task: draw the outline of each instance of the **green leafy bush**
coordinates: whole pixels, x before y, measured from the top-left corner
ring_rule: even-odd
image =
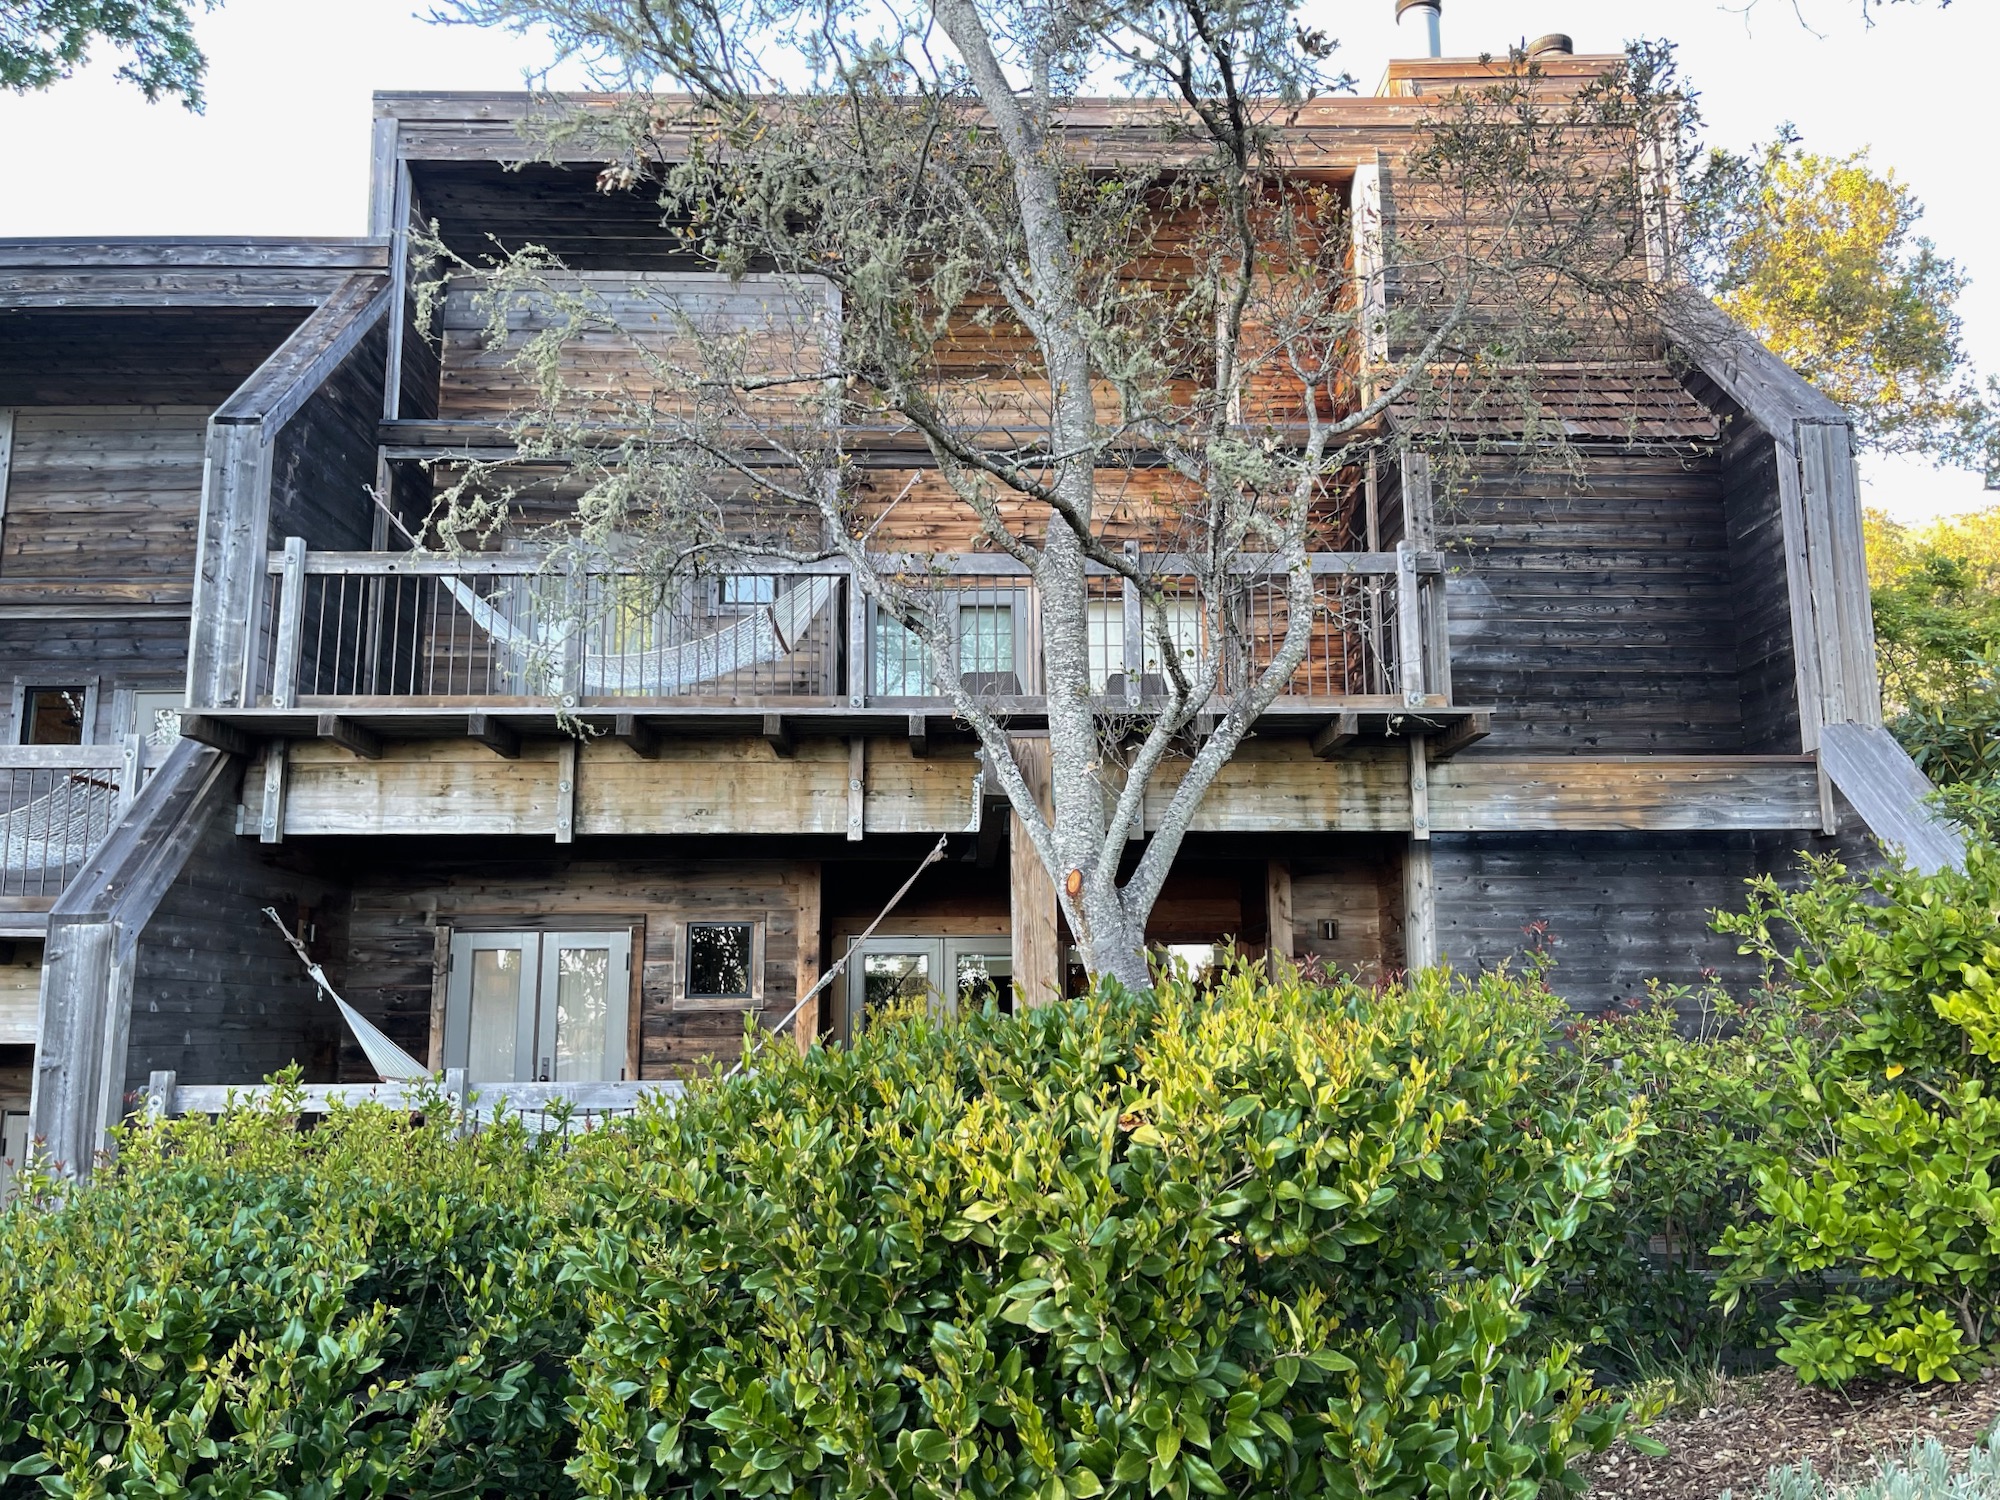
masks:
[[[1502,1497],[1576,1489],[1570,1459],[1609,1442],[1622,1418],[1565,1347],[1535,1337],[1526,1305],[1557,1256],[1605,1196],[1640,1127],[1636,1107],[1604,1107],[1560,1089],[1550,1002],[1534,986],[1436,975],[1382,993],[1235,974],[1201,996],[1180,985],[946,1025],[913,1015],[877,1026],[852,1051],[765,1049],[746,1073],[616,1127],[538,1143],[505,1128],[458,1141],[445,1125],[357,1110],[300,1133],[281,1110],[134,1131],[116,1167],[64,1203],[0,1220],[0,1464],[52,1494],[138,1496],[565,1494],[1137,1496],[1206,1494]]]
[[[1990,801],[1960,804],[1974,828],[1965,871],[1922,876],[1895,865],[1859,879],[1829,861],[1815,862],[1797,890],[1758,881],[1748,910],[1719,924],[1768,961],[1794,996],[1833,1025],[1836,1038],[1824,1063],[1796,1092],[1800,1128],[1786,1149],[1767,1149],[1754,1169],[1758,1216],[1726,1231],[1719,1248],[1731,1261],[1719,1286],[1725,1297],[1771,1275],[1815,1278],[1820,1288],[1787,1304],[1779,1356],[1807,1380],[1838,1383],[1868,1372],[1951,1381],[2000,1336],[2000,1202],[1992,1182],[2000,1141],[1994,1045],[2000,1022],[2000,852],[1991,840]]]
[[[329,1496],[563,1492],[569,1357],[585,1333],[574,1301],[560,1290],[549,1217],[567,1154],[510,1126],[460,1141],[438,1120],[420,1128],[375,1108],[344,1111],[303,1133],[282,1094],[273,1107],[134,1130],[123,1138],[118,1166],[46,1209],[20,1203],[0,1217],[0,1492],[77,1496]]]
[[[1655,985],[1642,1002],[1574,1022],[1565,1059],[1569,1085],[1588,1097],[1644,1097],[1648,1123],[1604,1208],[1581,1228],[1535,1301],[1540,1323],[1587,1346],[1593,1362],[1624,1380],[1752,1362],[1771,1332],[1781,1290],[1770,1286],[1724,1310],[1712,1295],[1721,1260],[1712,1252],[1726,1232],[1758,1214],[1756,1171],[1760,1164],[1790,1153],[1814,1120],[1806,1104],[1830,1046],[1828,1026],[1786,994],[1762,993],[1740,1002],[1710,980],[1696,990]]]

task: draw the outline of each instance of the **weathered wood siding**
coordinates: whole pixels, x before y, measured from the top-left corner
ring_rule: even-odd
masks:
[[[119,690],[180,692],[185,682],[188,623],[185,612],[169,611],[141,618],[0,618],[0,693],[15,688],[97,686],[95,722],[86,727],[89,743],[105,743],[126,727],[119,722]],[[0,705],[0,742],[13,743],[20,731]]]
[[[1775,443],[1762,429],[1739,417],[1720,461],[1724,509],[1730,556],[1744,750],[1755,752],[1791,753],[1801,747],[1797,662],[1786,562]]]
[[[1496,464],[1483,465],[1467,494],[1439,503],[1438,533],[1455,554],[1448,589],[1454,697],[1461,703],[1495,707],[1492,735],[1473,753],[1739,752],[1745,740],[1739,683],[1735,583],[1718,471],[1711,459],[1620,455],[1589,458],[1580,490],[1565,476],[1519,472]]]
[[[208,828],[138,940],[126,1068],[127,1093],[142,1090],[150,1071],[170,1068],[192,1083],[255,1083],[296,1060],[309,1081],[332,1081],[341,1025],[336,1009],[320,995],[260,909],[270,904],[294,924],[302,905],[312,910],[320,933],[314,950],[330,961],[342,952],[344,893],[336,883],[307,872],[302,861],[235,834],[227,806]],[[341,969],[336,961],[328,967],[337,985]]]
[[[269,536],[274,548],[293,535],[305,538],[311,548],[323,550],[366,550],[375,532],[375,507],[365,491],[377,482],[376,433],[382,407],[387,333],[380,324],[366,336],[278,434],[273,445]]]
[[[100,603],[182,604],[189,603],[203,470],[205,407],[30,407],[17,411],[0,549],[0,602],[59,604]]]
[[[819,873],[816,863],[801,860],[641,859],[627,861],[538,859],[487,848],[450,861],[371,855],[353,884],[345,978],[347,997],[406,1050],[421,1058],[428,1052],[438,973],[439,931],[458,925],[494,930],[515,920],[542,929],[592,930],[643,925],[641,992],[641,1077],[667,1077],[701,1059],[733,1052],[743,1031],[742,1007],[690,1006],[678,1001],[684,923],[694,920],[752,917],[764,922],[763,1007],[765,1024],[774,1023],[797,1002],[800,965],[817,966]],[[365,1061],[350,1043],[343,1058],[344,1077],[366,1077]]]
[[[1739,991],[1758,977],[1753,963],[1737,954],[1735,942],[1709,931],[1710,911],[1741,906],[1745,879],[1791,860],[1776,845],[1745,834],[1600,834],[1441,836],[1432,839],[1440,946],[1452,965],[1474,971],[1517,957],[1532,943],[1545,940],[1556,960],[1551,982],[1556,992],[1588,1012],[1644,995],[1649,978],[1675,984],[1698,985],[1705,969]],[[1547,923],[1545,938],[1527,931],[1536,923]]]
[[[315,297],[301,295],[299,306],[255,309],[0,310],[0,406],[127,403],[133,402],[217,406],[249,376],[298,324]]]

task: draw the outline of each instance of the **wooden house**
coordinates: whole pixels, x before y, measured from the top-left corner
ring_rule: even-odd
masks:
[[[36,1051],[40,981],[51,906],[119,821],[178,736],[211,424],[227,420],[219,409],[317,307],[356,277],[385,278],[388,254],[378,242],[219,240],[0,241],[0,694],[0,984],[0,1119],[10,1160],[24,1149]]]
[[[356,245],[0,245],[0,406],[12,408],[0,612],[15,687],[3,776],[103,778],[105,812],[24,899],[0,889],[16,969],[40,975],[39,1035],[22,1028],[32,982],[0,983],[0,1091],[18,1103],[33,1042],[33,1129],[57,1160],[82,1164],[158,1071],[203,1084],[251,1083],[295,1059],[318,1081],[373,1076],[260,909],[275,907],[358,1010],[417,1058],[485,1080],[662,1078],[737,1046],[747,1013],[776,1022],[852,944],[941,834],[949,847],[799,1023],[831,1041],[854,1035],[876,997],[927,985],[944,1006],[991,989],[1040,1000],[1066,987],[1055,892],[981,775],[972,741],[897,658],[892,638],[834,564],[726,579],[639,644],[537,635],[538,558],[519,550],[413,555],[387,513],[420,516],[443,463],[506,453],[516,374],[451,297],[434,340],[416,327],[407,227],[433,221],[448,245],[537,242],[607,287],[689,275],[643,196],[599,194],[594,161],[517,168],[526,96],[382,94],[377,98],[370,242]],[[1403,628],[1394,660],[1335,641],[1319,652],[1210,793],[1152,921],[1159,944],[1240,944],[1378,975],[1408,966],[1499,962],[1547,923],[1562,989],[1586,1007],[1740,962],[1705,916],[1816,840],[1877,831],[1936,861],[1950,848],[1909,806],[1922,781],[1881,730],[1850,425],[1842,412],[1710,310],[1689,309],[1683,347],[1567,369],[1580,484],[1488,459],[1442,516],[1418,426],[1372,483],[1350,547],[1314,562],[1328,597],[1365,579]],[[1296,160],[1346,194],[1379,196],[1433,95],[1484,65],[1435,60],[1395,65],[1379,95],[1314,102],[1292,124]],[[1040,723],[1031,597],[1018,573],[913,504],[905,544],[946,553],[1027,764]],[[1143,681],[1149,663],[1117,589],[1105,597],[1105,691]],[[777,611],[783,650],[732,656],[710,642]],[[916,445],[869,459],[923,489]],[[1552,77],[1593,77],[1613,59],[1552,56]],[[180,737],[149,738],[171,705]]]

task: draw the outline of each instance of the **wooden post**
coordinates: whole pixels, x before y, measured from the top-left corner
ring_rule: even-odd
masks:
[[[160,1120],[172,1118],[176,1114],[175,1099],[177,1084],[177,1073],[173,1070],[155,1070],[150,1073],[144,1108],[145,1115],[150,1120]]]
[[[802,1000],[817,982],[820,966],[822,915],[822,869],[818,863],[805,866],[796,919],[797,977],[795,989],[797,1000]],[[817,1039],[822,1002],[819,996],[805,1003],[792,1023],[793,1038],[802,1055],[808,1052]]]
[[[295,706],[302,644],[306,550],[305,539],[293,536],[286,539],[284,546],[272,678],[270,689],[272,706],[287,710]]]
[[[260,842],[270,844],[282,842],[284,829],[286,783],[288,759],[288,741],[273,738],[266,746],[263,763],[264,773],[259,830]]]
[[[1411,838],[1416,841],[1429,841],[1430,827],[1428,793],[1428,749],[1426,736],[1414,735],[1409,738],[1409,786],[1411,810]]]
[[[557,763],[555,841],[559,844],[568,844],[574,841],[577,794],[577,783],[580,759],[578,740],[567,736],[560,744]]]
[[[1019,816],[1010,812],[1010,903],[1013,980],[1025,1004],[1038,1005],[1063,996],[1056,887],[1042,863]],[[1046,739],[1015,738],[1010,742],[1015,761],[1046,817],[1052,815],[1052,778],[1050,745]]]
[[[1293,958],[1295,954],[1295,939],[1292,878],[1288,863],[1281,860],[1269,860],[1266,869],[1267,950],[1274,957]]]
[[[1397,652],[1400,688],[1407,707],[1422,707],[1425,699],[1424,642],[1414,549],[1406,539],[1398,544],[1396,555]]]
[[[42,991],[42,1025],[30,1104],[30,1132],[59,1170],[75,1178],[88,1175],[103,1136],[101,1073],[106,1011],[114,992],[113,975],[117,925],[109,920],[52,922],[46,947]]]
[[[443,1092],[455,1122],[453,1132],[459,1139],[471,1134],[473,1123],[469,1112],[471,1107],[467,1071],[462,1068],[448,1068],[443,1071]]]
[[[134,731],[126,733],[121,773],[117,819],[121,820],[129,810],[140,789],[144,773],[144,738],[141,733]]]
[[[848,595],[846,640],[849,707],[864,707],[868,689],[868,601],[857,577],[851,572],[845,581]]]
[[[846,835],[849,842],[860,842],[865,836],[865,740],[857,735],[849,740],[849,762],[847,788],[847,820]]]
[[[1430,844],[1413,839],[1407,848],[1405,868],[1405,888],[1404,957],[1406,969],[1412,972],[1435,966],[1439,961],[1436,915],[1436,900],[1432,850]]]

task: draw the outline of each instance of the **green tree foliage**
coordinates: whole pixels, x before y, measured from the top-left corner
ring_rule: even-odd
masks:
[[[193,13],[214,9],[220,0],[24,0],[0,6],[0,86],[19,93],[41,90],[71,76],[98,44],[107,44],[126,55],[116,76],[138,86],[150,103],[172,96],[197,113],[203,106],[202,86],[207,62],[193,36]]]
[[[1804,376],[1853,413],[1862,441],[1881,452],[1926,454],[1937,461],[2000,472],[1999,383],[1982,392],[1966,357],[1957,302],[1967,282],[1962,270],[1915,230],[1924,209],[1914,193],[1892,173],[1877,172],[1864,150],[1841,158],[1807,151],[1789,126],[1773,142],[1748,156],[1713,151],[1688,194],[1698,277],[1720,304]]]
[[[1831,1024],[1838,1039],[1815,1076],[1798,1079],[1790,1103],[1801,1115],[1787,1145],[1769,1150],[1755,1168],[1758,1217],[1726,1232],[1719,1248],[1731,1261],[1720,1285],[1725,1296],[1770,1276],[1817,1278],[1821,1286],[1787,1305],[1779,1356],[1807,1379],[1839,1383],[1864,1374],[1894,1373],[1921,1380],[1954,1379],[2000,1337],[2000,1244],[1992,1230],[2000,1209],[1993,1182],[2000,1163],[2000,951],[2000,851],[1991,840],[1998,803],[1989,794],[1960,803],[1973,831],[1965,870],[1922,877],[1894,864],[1857,879],[1829,861],[1814,861],[1796,889],[1760,879],[1747,910],[1717,924],[1767,961],[1788,991]]]
[[[1922,527],[1903,527],[1874,512],[1865,518],[1878,663],[1883,683],[1884,708],[1890,727],[1925,772],[1938,784],[1990,783],[2000,771],[2000,507],[1965,516],[1944,518]]]
[[[1566,1347],[1536,1336],[1527,1307],[1550,1268],[1602,1201],[1642,1125],[1628,1102],[1599,1106],[1564,1085],[1550,996],[1534,983],[1431,975],[1382,992],[1232,974],[1206,995],[1176,980],[1137,1000],[1115,992],[1014,1017],[885,1020],[851,1050],[766,1049],[739,1078],[698,1084],[681,1102],[623,1125],[537,1141],[509,1128],[457,1139],[447,1123],[356,1109],[302,1134],[284,1107],[134,1130],[92,1186],[0,1220],[0,1488],[74,1496],[810,1495],[868,1497],[1517,1496],[1575,1491],[1570,1459],[1609,1442],[1622,1418]]]

